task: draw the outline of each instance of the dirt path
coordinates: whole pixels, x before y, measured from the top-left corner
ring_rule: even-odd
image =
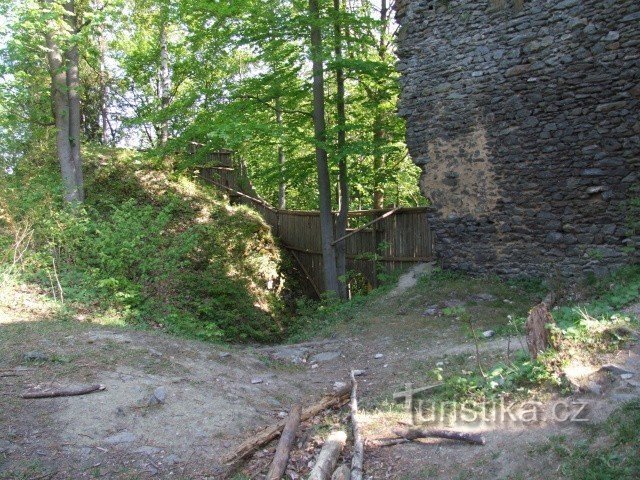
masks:
[[[433,302],[443,300],[409,286],[371,304],[363,315],[336,329],[334,338],[299,345],[262,348],[229,348],[175,338],[162,333],[100,327],[87,323],[55,322],[39,316],[0,324],[0,370],[15,372],[18,376],[0,377],[0,478],[51,479],[82,478],[220,478],[219,457],[260,427],[276,420],[295,401],[309,402],[334,386],[335,382],[346,381],[351,368],[366,370],[361,380],[361,401],[364,408],[363,419],[368,440],[388,436],[398,420],[410,419],[391,399],[407,382],[422,383],[434,367],[454,371],[475,366],[475,345],[464,325],[434,310]],[[385,448],[367,447],[366,470],[369,478],[417,479],[426,478],[548,478],[548,457],[532,453],[552,435],[580,436],[581,425],[541,422],[535,425],[484,425],[488,441],[486,447],[472,447],[441,442]],[[99,382],[107,387],[105,391],[81,397],[25,401],[17,397],[24,387],[46,381],[62,383]],[[638,395],[640,385],[633,380],[624,383],[617,379],[602,392],[588,397],[594,417],[601,417],[623,399]],[[518,340],[501,337],[481,341],[481,358],[488,363],[515,348]],[[637,347],[611,360],[640,371]],[[451,302],[469,301],[484,309],[482,302],[505,303],[493,294],[445,301]],[[311,434],[299,450],[313,453]],[[322,432],[321,424],[313,432]]]

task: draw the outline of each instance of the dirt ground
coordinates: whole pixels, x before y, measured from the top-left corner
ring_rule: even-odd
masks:
[[[416,289],[409,278],[402,279],[400,288],[370,304],[362,315],[335,329],[332,337],[295,345],[268,347],[226,347],[182,339],[158,332],[92,324],[90,316],[76,321],[56,322],[38,302],[37,292],[22,291],[11,305],[3,304],[0,315],[0,479],[153,478],[222,478],[221,457],[259,428],[282,418],[294,401],[308,404],[334,388],[336,382],[347,382],[351,368],[366,371],[359,381],[366,446],[365,479],[437,479],[560,478],[557,464],[542,448],[552,436],[580,437],[589,422],[486,423],[473,427],[486,435],[486,446],[474,446],[439,440],[388,447],[377,446],[375,440],[391,436],[398,423],[411,418],[392,397],[409,382],[418,385],[428,381],[427,372],[441,365],[445,372],[475,367],[475,347],[466,326],[435,311],[444,302],[469,304],[504,317],[513,301],[502,292],[462,291],[456,296]],[[639,373],[623,380],[617,373],[604,380],[593,376],[599,365],[576,365],[574,382],[587,385],[599,384],[588,393],[575,396],[589,403],[587,414],[591,422],[602,420],[621,402],[640,396],[640,365],[638,345],[601,360]],[[346,418],[346,411],[331,413],[306,424],[293,455],[290,479],[306,473],[324,433]],[[30,400],[19,398],[24,389],[40,384],[101,383],[106,390],[79,397]],[[497,336],[480,342],[481,359],[488,363],[518,348],[519,339]],[[264,478],[274,445],[259,451],[243,470],[250,478]],[[542,399],[545,409],[560,398],[552,395]],[[163,401],[149,401],[154,394]]]

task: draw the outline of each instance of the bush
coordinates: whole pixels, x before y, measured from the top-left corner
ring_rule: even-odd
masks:
[[[111,152],[107,163],[103,157],[89,155],[87,171],[87,203],[75,211],[62,209],[57,169],[48,163],[37,168],[25,163],[11,175],[2,175],[2,225],[0,245],[8,260],[14,243],[13,238],[20,224],[32,230],[33,241],[21,264],[22,275],[49,288],[53,277],[58,276],[67,305],[102,310],[116,309],[127,321],[147,324],[174,332],[207,340],[272,341],[284,334],[275,316],[280,306],[280,256],[269,230],[258,215],[243,207],[229,207],[224,200],[184,177],[169,178],[165,174],[146,168],[143,159],[128,152]]]

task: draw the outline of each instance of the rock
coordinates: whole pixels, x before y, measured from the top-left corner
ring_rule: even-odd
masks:
[[[603,365],[600,369],[602,371],[607,371],[611,373],[619,375],[626,374],[633,374],[634,372],[625,369],[621,367],[614,364],[605,364],[607,365]]]
[[[470,300],[476,302],[484,302],[495,301],[496,299],[497,298],[493,295],[488,293],[482,293],[474,295],[473,295],[469,297]]]
[[[37,351],[29,351],[31,352],[26,352],[23,357],[25,361],[38,362],[46,362],[50,360],[49,356],[41,352]]]
[[[285,347],[281,347],[274,351],[271,355],[274,360],[289,361],[295,364],[300,364],[305,362],[305,359],[309,349],[303,348]]]
[[[496,333],[492,330],[486,330],[488,331],[484,331],[482,334],[484,338],[490,338],[494,336],[495,334]]]
[[[117,444],[131,443],[136,440],[136,436],[130,432],[126,431],[123,431],[119,433],[109,436],[104,439],[104,443],[116,445]]]
[[[436,363],[436,367],[440,367],[444,366],[444,362],[442,361],[440,361]]]
[[[308,360],[313,363],[322,362],[326,362],[334,360],[340,357],[340,352],[334,351],[330,351],[326,352],[322,352],[317,354],[312,355]]]
[[[374,355],[374,359],[381,359],[385,356],[381,353],[378,353]]]
[[[218,354],[219,358],[226,358],[232,355],[231,354],[230,352],[222,352]]]
[[[624,373],[626,374],[621,374],[621,378],[624,380],[628,380],[632,378],[635,375],[631,373]]]
[[[587,392],[592,393],[597,395],[601,395],[602,393],[602,389],[601,385],[595,382],[589,382],[584,388]]]
[[[436,305],[432,305],[428,307],[427,307],[425,311],[423,313],[424,316],[435,316],[440,314],[441,313],[440,308]]]
[[[180,463],[180,460],[178,456],[174,454],[171,454],[166,457],[165,456],[164,462],[165,464],[172,465],[179,463]]]
[[[283,411],[279,412],[278,412],[277,416],[280,418],[286,418],[288,415],[288,413]]]
[[[354,377],[355,376],[361,376],[365,374],[365,371],[363,370],[353,370]]]
[[[136,453],[148,455],[155,455],[161,452],[161,449],[156,447],[150,446],[143,446],[136,449],[135,452]]]
[[[615,41],[619,40],[620,36],[620,33],[616,31],[609,31],[607,35],[605,36],[604,40],[607,41]]]
[[[261,378],[256,377],[256,378],[251,379],[251,384],[260,384],[264,382],[265,381]]]
[[[157,405],[164,404],[166,399],[166,391],[165,387],[161,386],[161,387],[156,388],[154,392],[150,397],[147,403],[151,406]]]
[[[347,386],[346,382],[336,381],[333,386],[333,388],[335,391],[339,391],[340,390]]]
[[[16,451],[18,446],[14,443],[6,440],[0,440],[0,453],[12,453]]]

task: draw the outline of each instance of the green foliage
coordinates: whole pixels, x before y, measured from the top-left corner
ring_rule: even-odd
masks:
[[[640,448],[640,401],[636,400],[625,404],[615,410],[605,422],[594,427],[589,438],[568,444],[565,437],[555,437],[549,444],[550,450],[562,461],[560,471],[565,478],[576,480],[588,480],[635,479],[640,476],[640,458],[637,454]]]
[[[20,265],[25,276],[58,294],[54,278],[58,276],[66,305],[89,306],[104,311],[115,308],[127,321],[148,324],[181,334],[208,340],[271,341],[284,334],[275,317],[281,307],[278,288],[280,258],[268,228],[256,214],[245,208],[229,208],[213,194],[182,177],[172,178],[143,166],[141,157],[125,152],[105,151],[110,157],[110,164],[100,167],[101,155],[89,156],[88,203],[79,212],[59,209],[59,188],[50,188],[57,176],[48,164],[40,168],[24,163],[11,175],[2,175],[2,235],[5,257],[9,259],[13,233],[17,225],[28,225],[33,232],[33,243]]]

